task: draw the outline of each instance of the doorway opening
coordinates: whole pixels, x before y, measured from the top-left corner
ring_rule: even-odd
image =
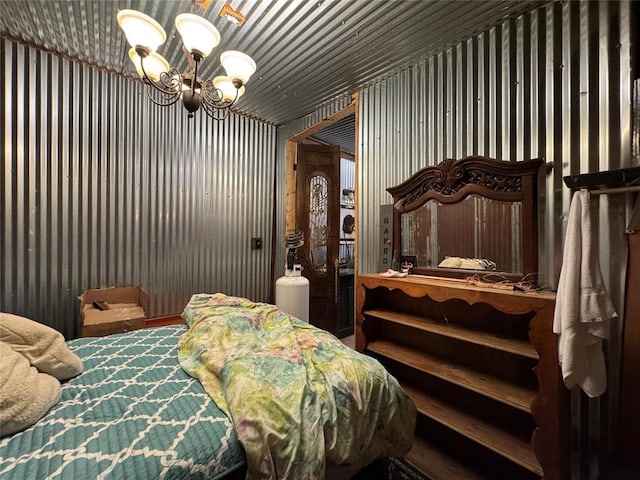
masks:
[[[309,318],[311,323],[332,333],[340,338],[353,335],[355,306],[354,281],[357,268],[356,211],[356,174],[357,162],[356,139],[356,98],[351,105],[321,122],[290,138],[287,143],[287,169],[286,182],[285,225],[287,232],[296,231],[305,233],[305,245],[298,250],[298,260],[303,266],[303,275],[310,281]]]

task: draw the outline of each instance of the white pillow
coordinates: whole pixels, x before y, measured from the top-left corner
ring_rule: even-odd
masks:
[[[51,375],[60,380],[65,380],[81,374],[83,369],[81,359],[69,349],[61,333],[45,325],[23,317],[6,313],[0,313],[0,341],[7,343],[12,349],[21,354],[35,367],[41,372]]]
[[[59,381],[52,376],[38,372],[23,355],[13,350],[7,343],[0,341],[0,362],[2,366],[0,370],[0,436],[6,436],[22,430],[32,425],[45,415],[48,410],[59,401],[61,394],[61,387]]]

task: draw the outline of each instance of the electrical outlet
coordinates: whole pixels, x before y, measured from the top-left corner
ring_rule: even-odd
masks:
[[[254,250],[260,250],[262,247],[262,238],[260,237],[252,237],[251,240],[251,249]]]

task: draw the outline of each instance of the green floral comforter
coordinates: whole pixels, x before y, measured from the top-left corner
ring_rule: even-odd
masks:
[[[198,294],[193,296],[183,312],[183,316],[190,328],[179,340],[178,359],[184,370],[201,381],[205,389],[218,406],[233,419],[237,435],[245,449],[248,466],[247,479],[270,478],[299,480],[324,478],[326,459],[338,464],[366,464],[379,456],[403,456],[412,444],[416,413],[415,406],[393,377],[374,359],[354,351],[329,334],[280,311],[275,306],[220,294]]]

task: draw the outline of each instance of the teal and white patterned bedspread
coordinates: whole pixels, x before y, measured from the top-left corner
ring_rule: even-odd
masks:
[[[245,466],[245,456],[230,420],[212,401],[199,382],[186,374],[177,361],[177,340],[187,330],[185,325],[147,329],[107,337],[78,339],[68,342],[70,348],[83,360],[84,374],[63,384],[61,401],[33,427],[0,441],[0,479],[40,480],[47,479],[129,479],[133,480],[190,478],[215,479],[234,473],[242,479]]]

